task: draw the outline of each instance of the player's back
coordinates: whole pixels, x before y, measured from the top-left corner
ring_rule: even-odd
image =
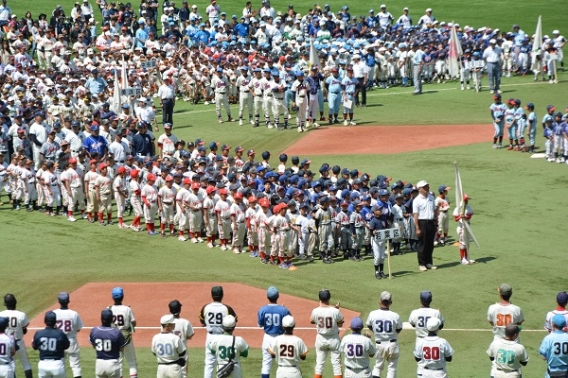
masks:
[[[501,371],[507,372],[513,370],[517,371],[522,368],[520,362],[528,360],[528,355],[524,346],[514,340],[510,340],[497,338],[490,344],[487,353],[490,357],[494,357],[493,363],[493,367]]]
[[[423,308],[416,309],[412,311],[409,318],[409,322],[415,329],[417,337],[424,337],[428,335],[428,330],[427,332],[426,325],[427,321],[431,318],[438,318],[443,325],[444,319],[442,315],[439,310],[427,307],[421,307]]]
[[[13,337],[7,334],[0,334],[0,365],[9,365],[12,361],[12,357],[15,352],[15,347],[16,343]]]
[[[24,312],[16,310],[5,310],[0,312],[0,317],[6,317],[9,321],[8,326],[6,329],[6,334],[13,335],[16,340],[21,340],[24,336],[23,329],[29,325],[29,321],[26,314]]]
[[[104,359],[118,359],[120,356],[120,348],[124,347],[127,343],[121,332],[116,328],[101,326],[92,328],[89,340],[96,350],[97,358]]]
[[[284,333],[282,326],[282,320],[285,316],[290,315],[290,311],[285,307],[281,305],[275,304],[269,304],[264,306],[259,310],[258,315],[258,325],[264,328],[265,333],[272,335],[280,335]]]
[[[417,341],[415,352],[415,356],[422,359],[418,362],[419,366],[428,370],[438,370],[445,369],[446,365],[446,358],[453,354],[452,348],[446,340],[437,336],[427,336]]]
[[[519,324],[524,321],[524,317],[520,307],[510,303],[509,304],[495,303],[489,307],[487,316],[487,320],[493,322],[493,332],[495,337],[505,338],[505,327],[511,323],[515,324]]]
[[[83,326],[82,320],[81,319],[76,311],[68,309],[57,309],[53,311],[56,315],[56,327],[65,333],[67,337],[71,339],[76,338],[77,332],[81,330]]]
[[[159,333],[154,336],[152,340],[152,344],[151,348],[152,352],[156,355],[158,359],[158,363],[166,364],[176,362],[179,358],[179,353],[185,350],[185,347],[181,341],[180,337],[172,333]]]
[[[316,324],[317,331],[320,335],[337,337],[339,333],[338,322],[343,322],[343,316],[337,308],[329,306],[322,306],[315,308],[312,312],[311,320]]]
[[[272,350],[276,355],[276,360],[279,367],[298,367],[301,360],[300,356],[305,355],[308,350],[306,345],[302,339],[294,335],[281,335],[275,338]]]
[[[59,329],[53,328],[46,328],[39,331],[34,335],[32,345],[35,349],[39,350],[40,359],[44,360],[47,359],[60,360],[64,358],[66,349],[70,346],[69,340],[65,333]]]
[[[132,330],[132,321],[136,321],[135,320],[134,314],[129,306],[121,305],[111,305],[110,308],[113,314],[113,326],[120,330]]]
[[[194,332],[193,328],[189,320],[182,318],[176,318],[174,322],[175,324],[174,333],[179,336],[184,344],[187,344],[188,337],[189,337],[193,336]]]
[[[397,340],[398,336],[397,329],[402,329],[402,324],[399,314],[389,310],[379,309],[371,312],[368,317],[366,324],[372,328],[375,335],[375,339],[377,342],[381,342],[393,340]]]
[[[211,302],[203,307],[202,311],[200,315],[201,320],[205,323],[208,333],[217,334],[222,334],[223,332],[222,323],[225,316],[234,313],[230,307],[220,302]]]
[[[369,360],[371,355],[376,353],[375,345],[371,339],[361,334],[350,334],[343,337],[340,348],[342,353],[344,354],[345,362],[345,366],[352,370],[355,369],[362,369],[369,368],[370,365]]]
[[[553,330],[552,323],[552,319],[555,315],[559,314],[565,317],[565,318],[568,325],[568,311],[566,310],[555,310],[548,312],[546,315],[544,324],[544,328],[549,331],[549,332]]]

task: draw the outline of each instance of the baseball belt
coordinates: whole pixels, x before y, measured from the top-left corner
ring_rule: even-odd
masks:
[[[282,367],[296,368],[299,366],[295,365],[284,365],[280,364],[277,366]]]
[[[397,339],[390,339],[392,340],[384,341],[376,341],[376,344],[391,343],[397,342]]]
[[[369,368],[370,367],[360,368],[354,368],[347,366],[345,366],[345,368],[355,373],[357,373],[368,370]]]
[[[339,94],[342,92],[331,92],[329,93],[335,94]]]
[[[443,368],[436,368],[425,367],[423,368],[427,370],[440,371],[445,369]]]

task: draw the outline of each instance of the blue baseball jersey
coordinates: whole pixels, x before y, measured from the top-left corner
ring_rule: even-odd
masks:
[[[562,135],[563,130],[563,126],[562,123],[554,122],[553,123],[553,131],[555,135]]]
[[[361,210],[361,214],[363,218],[366,222],[369,222],[373,216],[374,216],[372,210],[371,212],[371,207],[367,206],[363,206]]]
[[[341,79],[339,76],[336,78],[333,76],[329,76],[325,81],[328,87],[328,91],[331,93],[338,93],[342,91],[342,86]]]
[[[34,350],[39,350],[39,354],[40,360],[53,359],[63,359],[65,356],[65,350],[69,348],[70,343],[68,338],[63,331],[51,327],[47,327],[43,330],[37,331],[33,337],[32,346]]]
[[[537,116],[535,112],[531,112],[527,117],[527,120],[529,129],[535,128],[536,126],[536,124]]]
[[[355,93],[356,88],[358,84],[358,80],[355,78],[350,78],[346,76],[342,81],[342,84],[346,94],[351,95]]]
[[[286,316],[292,313],[285,307],[281,305],[275,304],[267,304],[261,308],[258,312],[258,326],[264,328],[264,332],[269,335],[281,335],[285,332],[282,326],[282,319]]]
[[[382,212],[380,219],[384,221],[387,221],[389,218],[391,214],[392,210],[392,206],[390,202],[384,202],[379,200],[376,204],[383,207]]]
[[[372,216],[374,217],[368,222],[368,225],[371,231],[372,232],[376,230],[379,230],[386,229],[386,227],[384,221],[379,218],[375,217],[377,216]]]
[[[539,354],[546,359],[549,373],[564,372],[568,371],[568,334],[563,332],[562,330],[556,330],[544,338],[539,349]]]
[[[116,328],[103,326],[93,327],[91,331],[89,339],[90,343],[95,347],[97,359],[108,360],[120,358],[120,349],[124,347],[127,343],[121,331]]]
[[[89,137],[85,139],[84,143],[84,147],[90,154],[97,153],[101,156],[104,155],[105,149],[106,145],[107,147],[107,143],[106,139],[102,136],[99,136],[91,135]]]
[[[543,136],[548,139],[551,139],[553,137],[554,133],[552,127],[548,127],[548,126],[544,128]]]
[[[491,112],[494,119],[497,118],[503,119],[502,118],[504,114],[507,109],[507,107],[505,104],[501,103],[492,103],[490,107]]]

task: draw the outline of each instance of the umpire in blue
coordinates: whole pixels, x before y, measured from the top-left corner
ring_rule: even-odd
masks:
[[[49,376],[55,378],[65,378],[66,376],[64,361],[65,354],[65,350],[69,348],[70,344],[68,337],[62,330],[55,328],[56,322],[56,314],[52,311],[48,311],[45,315],[44,322],[46,326],[45,329],[36,332],[33,338],[32,344],[33,350],[39,350],[39,356],[40,360],[38,364],[38,373],[40,377],[44,377]]]
[[[107,308],[101,311],[101,326],[95,327],[91,330],[89,340],[96,352],[96,359],[95,372],[97,377],[120,378],[120,353],[127,344],[126,340],[122,333],[119,329],[112,327],[113,319],[113,312]]]

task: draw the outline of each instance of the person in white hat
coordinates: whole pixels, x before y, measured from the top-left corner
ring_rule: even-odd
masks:
[[[564,36],[560,35],[560,34],[559,30],[555,30],[552,32],[553,36],[552,38],[553,44],[553,48],[554,46],[557,50],[557,56],[558,56],[557,60],[560,64],[562,71],[564,71],[563,50],[562,50],[565,45],[566,45],[567,41],[567,40]]]
[[[432,317],[426,323],[426,328],[428,332],[428,336],[417,340],[414,352],[414,357],[418,364],[417,375],[423,378],[447,378],[446,365],[447,362],[451,362],[454,351],[449,343],[443,338],[437,335],[441,322],[438,318]]]
[[[435,18],[432,14],[432,10],[431,8],[427,8],[424,15],[419,19],[418,24],[423,29],[427,27],[427,25],[432,25],[436,19]]]
[[[485,61],[488,75],[488,79],[490,88],[490,94],[501,93],[500,87],[501,73],[501,67],[500,62],[502,51],[500,47],[496,45],[496,40],[492,38],[489,42],[489,46],[485,49],[482,56]]]
[[[437,228],[435,220],[437,219],[438,211],[435,204],[435,199],[429,192],[429,185],[426,180],[422,180],[417,183],[419,194],[413,201],[413,213],[414,223],[416,230],[416,234],[419,239],[417,250],[417,254],[420,271],[425,271],[429,269],[434,270],[437,268],[433,264],[432,256],[434,247],[434,242]]]
[[[294,335],[293,332],[295,325],[295,320],[291,315],[287,315],[282,320],[282,326],[284,330],[284,334],[276,337],[271,345],[268,349],[268,351],[277,364],[277,377],[301,378],[300,362],[306,359],[309,350],[304,341],[299,337]]]
[[[393,15],[389,12],[388,13],[387,8],[385,4],[382,4],[380,7],[381,11],[377,14],[377,18],[379,23],[380,28],[385,31],[390,31],[390,27],[391,27],[394,20],[394,19]]]
[[[186,362],[185,357],[187,349],[180,337],[173,333],[175,326],[175,319],[174,315],[169,314],[161,317],[160,322],[163,331],[154,336],[152,340],[151,349],[152,353],[157,357],[158,366],[157,375],[158,378],[170,378],[174,377],[178,378],[182,378],[182,367]]]
[[[221,370],[226,365],[231,361],[235,362],[234,368],[227,378],[240,378],[243,376],[240,364],[240,359],[248,357],[249,346],[241,336],[235,336],[233,335],[236,325],[236,318],[232,315],[228,315],[223,318],[222,326],[224,333],[214,338],[206,347],[210,352],[216,356],[217,366],[217,371]]]
[[[403,13],[398,19],[396,22],[396,24],[400,24],[404,27],[402,28],[410,28],[412,25],[412,19],[409,15],[409,9],[410,8],[406,7],[404,8],[403,9]]]

